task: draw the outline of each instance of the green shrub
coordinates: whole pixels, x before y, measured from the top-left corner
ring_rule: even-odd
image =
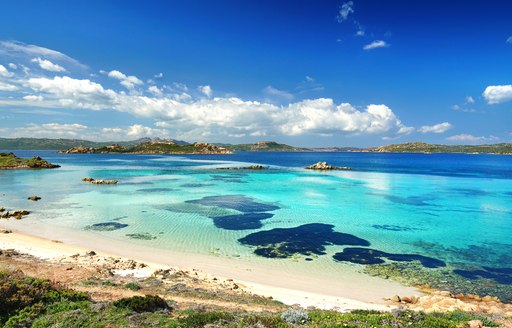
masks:
[[[124,287],[133,291],[137,291],[141,289],[141,288],[138,284],[134,283],[128,283],[124,285]]]
[[[161,310],[171,310],[171,309],[167,302],[163,299],[156,295],[148,295],[144,296],[135,296],[127,298],[123,298],[116,301],[113,304],[115,307],[127,309],[136,312],[153,312]]]

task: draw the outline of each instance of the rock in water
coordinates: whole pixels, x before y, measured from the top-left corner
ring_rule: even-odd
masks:
[[[307,167],[306,168],[306,169],[317,170],[351,170],[351,168],[349,167],[339,167],[327,164],[327,162],[318,162],[314,164]]]
[[[41,197],[37,196],[31,196],[27,198],[29,199],[27,200],[37,201],[41,199]]]

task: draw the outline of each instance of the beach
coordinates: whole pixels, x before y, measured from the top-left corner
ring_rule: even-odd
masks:
[[[21,226],[29,227],[30,222],[12,221],[0,221],[0,228],[13,231],[12,233],[0,235],[0,249],[12,249],[43,259],[49,260],[93,251],[102,256],[129,259],[144,263],[147,267],[123,273],[149,277],[157,269],[174,268],[180,270],[201,272],[202,276],[213,276],[223,280],[232,279],[249,292],[264,296],[269,296],[286,304],[298,304],[303,307],[313,306],[324,309],[337,309],[341,311],[356,309],[389,310],[397,305],[385,299],[395,295],[423,295],[417,288],[405,287],[392,281],[355,273],[341,276],[337,279],[328,279],[333,277],[311,276],[298,274],[284,273],[275,268],[256,267],[250,263],[196,254],[184,254],[168,251],[158,251],[103,238],[68,231],[59,238],[58,228],[52,228],[51,238],[25,233]],[[38,231],[44,232],[45,228]]]

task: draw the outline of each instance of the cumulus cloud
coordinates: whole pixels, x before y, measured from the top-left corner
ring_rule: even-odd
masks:
[[[142,85],[143,83],[142,81],[135,76],[128,76],[117,70],[113,70],[108,73],[108,77],[122,81],[119,83],[128,89],[131,90],[137,85]]]
[[[512,44],[512,36],[511,36],[507,38],[506,43]]]
[[[40,66],[39,67],[45,70],[53,72],[62,72],[66,71],[65,68],[59,65],[55,64],[48,60],[38,57],[32,59],[31,62],[36,63]]]
[[[155,79],[159,79],[163,78],[164,74],[161,72],[155,75],[154,76]]]
[[[15,91],[19,88],[14,85],[1,82],[0,83],[0,91]]]
[[[148,88],[148,92],[149,92],[154,95],[159,97],[162,96],[163,96],[162,90],[161,90],[156,86],[151,86],[149,87]]]
[[[496,142],[500,139],[499,138],[491,135],[487,137],[483,136],[474,136],[470,134],[458,134],[460,135],[455,135],[447,138],[445,139],[452,142],[461,143],[474,144],[478,144],[492,142]]]
[[[423,126],[417,130],[420,132],[423,133],[443,133],[452,128],[453,126],[448,122],[444,122],[435,125],[429,126]]]
[[[321,136],[339,134],[351,135],[371,134],[401,135],[409,133],[414,129],[403,124],[390,108],[382,104],[372,104],[364,108],[357,108],[347,103],[336,104],[332,99],[326,98],[309,99],[278,105],[268,102],[249,101],[234,97],[194,97],[183,91],[187,87],[178,85],[161,89],[154,86],[149,86],[147,95],[120,92],[105,88],[100,84],[87,79],[76,79],[66,76],[56,76],[52,78],[39,77],[29,78],[20,83],[24,100],[8,99],[0,99],[0,105],[20,105],[47,108],[100,110],[113,110],[127,113],[137,117],[153,119],[158,128],[170,128],[175,136],[192,139],[228,136],[263,136],[282,135],[293,136],[304,135]],[[155,128],[144,129],[138,125],[126,131],[125,136],[148,134],[161,134],[166,132]],[[108,73],[113,78],[121,80],[125,79],[126,75],[117,71],[112,71]],[[113,134],[118,130],[103,131]]]
[[[354,5],[353,1],[349,1],[344,3],[339,7],[339,11],[337,16],[337,20],[340,24],[341,23],[347,20],[350,14],[352,14],[354,11],[353,7]]]
[[[6,67],[0,64],[0,76],[6,77],[8,78],[13,76],[13,73],[10,72],[5,68]]]
[[[211,97],[213,93],[213,92],[212,88],[208,85],[204,85],[206,86],[199,86],[198,89],[200,92],[208,97]]]
[[[474,104],[475,102],[474,98],[471,96],[467,96],[466,99],[466,104]]]
[[[389,47],[390,45],[384,41],[382,40],[376,40],[368,44],[363,47],[364,50],[370,50],[374,49],[381,48]]]
[[[103,139],[115,140],[138,139],[136,138],[149,137],[153,138],[156,137],[165,138],[169,136],[168,130],[162,129],[153,128],[145,126],[139,124],[135,124],[124,128],[119,127],[107,128],[103,128],[100,130],[100,134]]]
[[[488,104],[497,104],[505,102],[512,100],[512,85],[497,85],[493,86],[489,86],[483,91],[483,96],[486,100]]]

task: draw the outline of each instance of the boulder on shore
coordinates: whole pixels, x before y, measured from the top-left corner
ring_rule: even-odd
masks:
[[[327,162],[318,162],[314,164],[307,167],[306,168],[306,169],[317,170],[353,170],[349,167],[340,167],[327,164]]]

